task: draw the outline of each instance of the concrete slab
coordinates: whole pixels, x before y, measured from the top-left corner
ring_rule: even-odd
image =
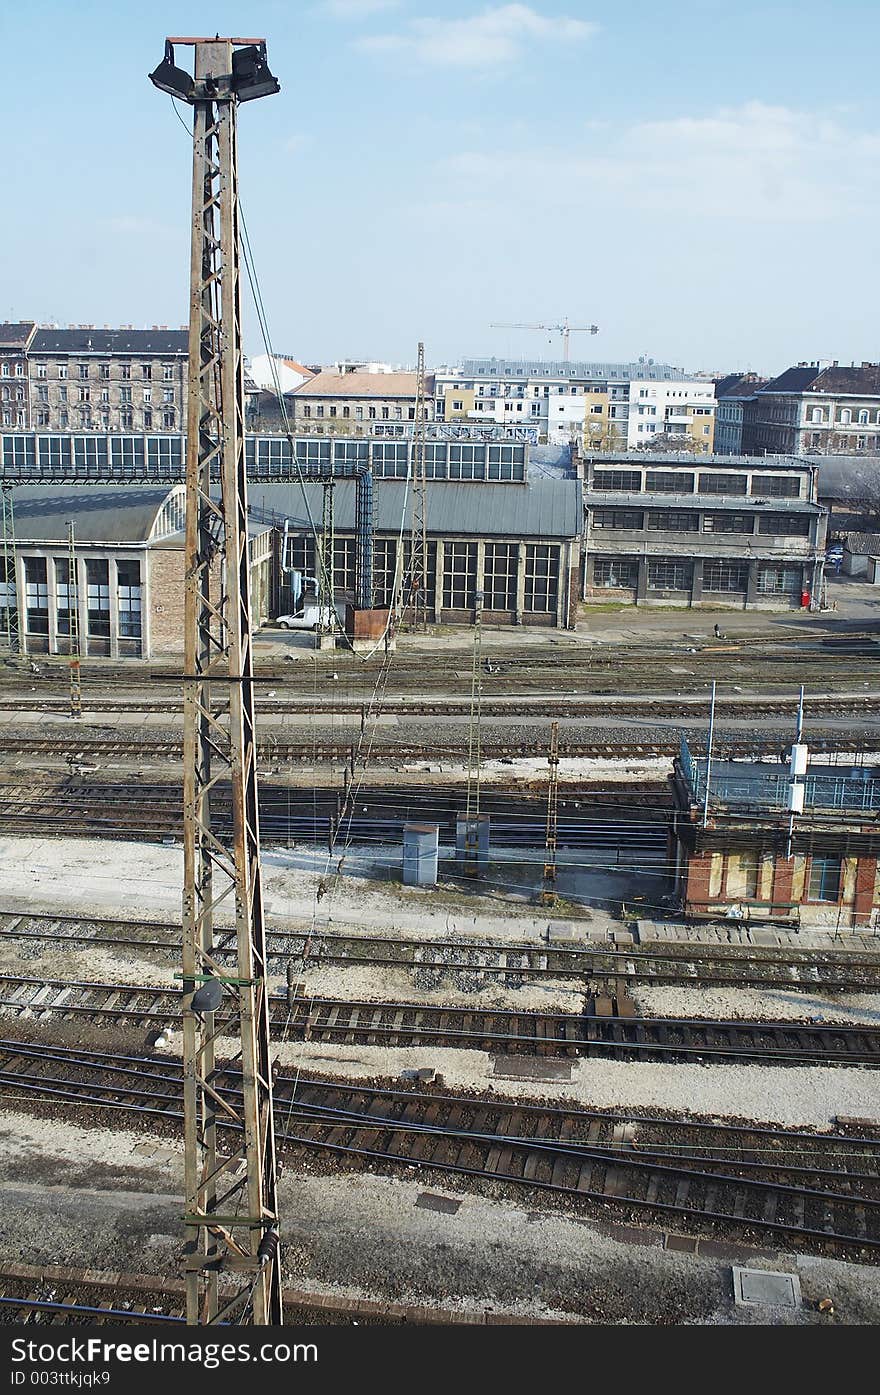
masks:
[[[750,1269],[737,1266],[732,1266],[734,1298],[737,1305],[761,1305],[786,1308],[798,1308],[801,1303],[800,1281],[799,1276],[780,1272]]]

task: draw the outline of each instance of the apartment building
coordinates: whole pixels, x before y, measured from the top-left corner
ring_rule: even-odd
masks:
[[[437,421],[533,427],[536,442],[551,444],[571,443],[588,450],[622,450],[667,445],[695,451],[712,451],[714,424],[714,385],[709,381],[694,378],[669,365],[643,360],[633,363],[600,363],[490,359],[465,359],[459,367],[440,370],[435,374],[435,413]]]
[[[753,373],[734,373],[715,380],[715,410],[714,453],[738,455],[743,453],[743,424],[745,404],[752,399],[755,393],[769,381]]]
[[[32,428],[41,431],[81,431],[170,432],[182,430],[185,422],[188,352],[188,330],[157,328],[142,331],[126,327],[111,330],[86,327],[62,329],[38,327],[27,351]]]
[[[28,382],[27,353],[36,329],[35,322],[0,323],[0,424],[7,429],[28,429],[30,418]]]
[[[753,608],[774,608],[821,604],[827,513],[817,502],[817,469],[801,459],[629,453],[591,455],[578,462],[583,481],[586,517],[583,599],[593,603],[615,599],[640,604]]]
[[[822,455],[880,455],[880,364],[864,362],[860,366],[815,362],[799,364],[767,383],[745,400],[743,409],[742,450],[751,454],[780,453]]]
[[[413,372],[372,372],[340,365],[341,371],[322,370],[285,395],[290,423],[296,431],[319,434],[382,435],[406,435],[416,416],[417,374]],[[425,411],[427,420],[433,419],[434,375],[425,374]]]

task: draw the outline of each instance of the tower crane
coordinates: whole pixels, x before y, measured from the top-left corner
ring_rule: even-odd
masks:
[[[569,339],[570,333],[584,332],[594,335],[598,332],[598,326],[594,324],[589,326],[580,326],[570,325],[566,317],[560,324],[548,324],[493,322],[490,327],[495,328],[509,328],[535,330],[541,330],[560,333],[562,335],[563,353],[563,360],[569,362]]]

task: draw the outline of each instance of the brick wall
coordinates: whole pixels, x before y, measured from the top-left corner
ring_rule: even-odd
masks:
[[[151,655],[182,653],[184,645],[184,555],[182,549],[156,549],[148,551],[149,585],[148,606]]]

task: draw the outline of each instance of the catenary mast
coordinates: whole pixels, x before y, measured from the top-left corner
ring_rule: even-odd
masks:
[[[258,810],[248,549],[236,134],[237,104],[280,90],[267,65],[263,40],[218,38],[167,39],[164,60],[150,76],[155,86],[192,105],[194,133],[186,484],[184,733],[183,1053],[185,1134],[185,1258],[188,1322],[280,1323],[282,1319],[274,1131]],[[235,922],[237,965],[230,973],[215,957],[219,919]],[[213,802],[220,787],[231,787],[232,828],[217,820]],[[174,65],[174,44],[194,47],[193,75]],[[221,1089],[229,1070],[242,1073],[234,1093]]]

